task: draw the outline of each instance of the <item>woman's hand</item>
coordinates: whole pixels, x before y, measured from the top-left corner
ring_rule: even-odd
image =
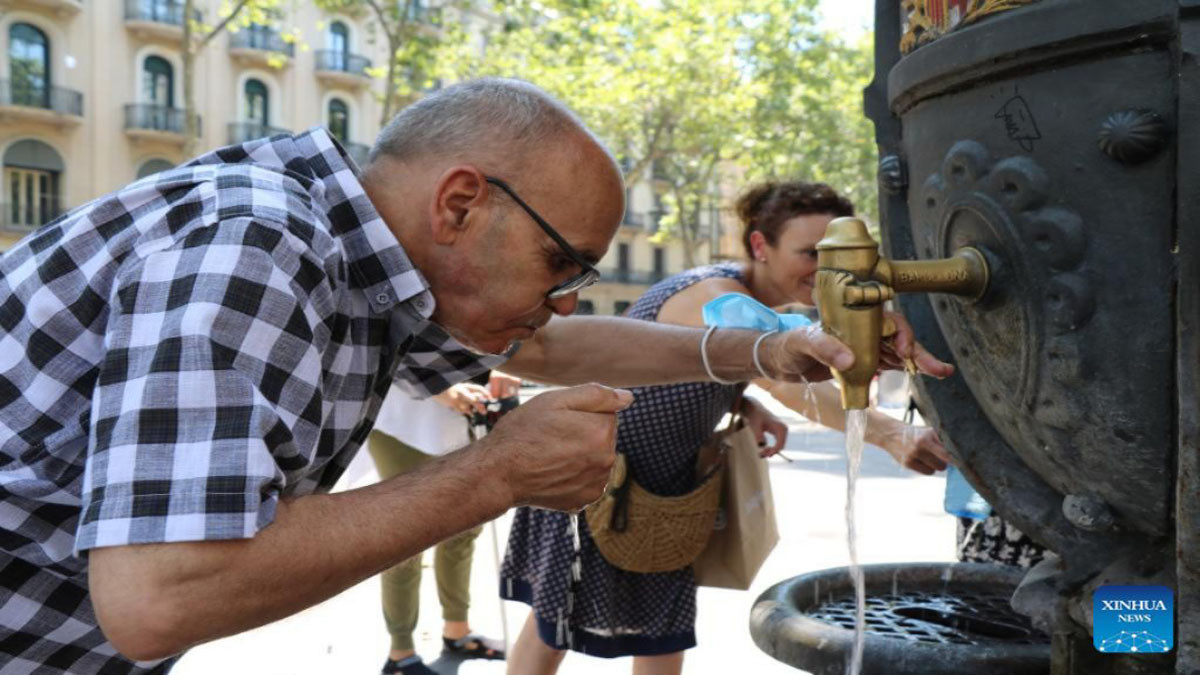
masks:
[[[487,411],[486,404],[491,398],[488,390],[481,386],[471,383],[460,383],[433,397],[441,404],[455,411],[468,416],[475,412],[485,415]]]
[[[788,433],[788,426],[756,400],[750,397],[743,397],[741,405],[741,413],[746,424],[754,434],[760,448],[760,457],[766,458],[779,453],[784,447]],[[767,442],[767,433],[773,438],[773,442],[768,446]]]
[[[908,425],[898,425],[897,429],[891,433],[882,446],[901,466],[925,475],[931,475],[946,468],[952,461],[933,429]]]
[[[519,395],[520,388],[522,381],[520,378],[514,377],[498,371],[492,371],[489,377],[488,386],[488,390],[492,398],[497,400],[511,397]]]

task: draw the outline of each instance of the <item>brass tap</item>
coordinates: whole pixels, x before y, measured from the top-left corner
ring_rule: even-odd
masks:
[[[895,332],[895,326],[883,318],[883,304],[902,292],[929,292],[954,294],[973,299],[981,298],[988,286],[989,272],[983,253],[972,247],[959,248],[949,259],[894,262],[880,257],[877,242],[869,235],[865,222],[856,218],[839,218],[829,224],[825,237],[817,244],[819,268],[816,277],[816,298],[824,330],[849,346],[855,355],[854,365],[847,371],[833,371],[841,386],[842,405],[846,410],[867,408],[870,382],[879,368],[879,341]]]

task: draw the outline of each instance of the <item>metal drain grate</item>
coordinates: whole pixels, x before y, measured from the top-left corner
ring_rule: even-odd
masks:
[[[1006,644],[1049,644],[1049,637],[1033,628],[1028,619],[1011,609],[1008,595],[979,592],[956,594],[943,593],[903,592],[903,593],[868,596],[866,610],[866,631],[871,634],[914,642],[971,645]],[[803,612],[812,618],[849,630],[854,630],[856,609],[854,596],[832,598]]]

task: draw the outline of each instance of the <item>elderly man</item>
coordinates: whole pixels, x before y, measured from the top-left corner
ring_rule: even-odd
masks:
[[[723,330],[712,336],[702,365],[700,331],[618,319],[554,319],[571,313],[618,226],[623,209],[621,178],[612,158],[569,111],[530,84],[486,79],[448,88],[406,109],[383,130],[361,175],[326,131],[318,130],[227,147],[93,201],[29,236],[0,259],[0,529],[0,649],[3,673],[165,672],[186,648],[291,615],[517,504],[576,509],[600,496],[614,453],[615,413],[630,403],[630,393],[589,384],[539,396],[471,447],[369,488],[326,494],[370,431],[382,397],[394,379],[415,395],[430,395],[510,358],[505,371],[562,385],[602,380],[617,386],[755,376],[753,333]],[[761,344],[763,365],[774,378],[819,378],[853,360],[846,347],[819,332],[767,337]],[[917,348],[905,328],[894,347],[936,375],[950,368]]]

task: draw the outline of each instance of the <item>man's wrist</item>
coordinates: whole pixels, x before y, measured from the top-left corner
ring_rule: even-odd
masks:
[[[494,513],[493,518],[502,514],[517,504],[517,496],[514,492],[510,473],[512,469],[511,462],[499,439],[490,436],[486,436],[459,452],[450,455],[461,462],[462,470],[467,472],[476,488],[476,493],[490,513]]]

